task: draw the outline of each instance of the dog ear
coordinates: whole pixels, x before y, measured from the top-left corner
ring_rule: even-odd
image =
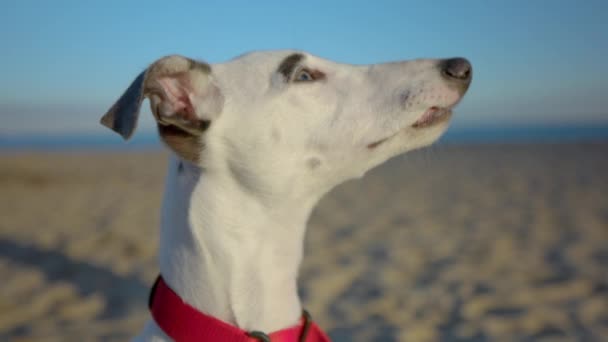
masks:
[[[144,71],[136,78],[124,93],[100,120],[100,123],[120,134],[125,140],[129,139],[135,130],[143,97],[143,85],[146,73],[146,71]]]
[[[165,131],[162,126],[173,126],[167,131],[181,131],[186,135],[199,136],[205,131],[222,110],[224,99],[220,90],[213,82],[209,65],[180,56],[175,55],[162,58],[154,63],[137,77],[125,92],[101,119],[101,123],[118,133],[125,139],[129,139],[135,129],[142,101],[145,97],[149,98],[152,112],[158,122],[161,133]]]

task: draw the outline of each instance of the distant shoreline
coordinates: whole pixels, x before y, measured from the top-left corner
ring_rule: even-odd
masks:
[[[608,125],[590,126],[567,126],[562,126],[497,127],[459,128],[452,128],[440,139],[439,144],[483,143],[552,143],[595,142],[608,141]],[[56,135],[49,135],[37,136],[30,134],[21,136],[16,134],[6,135],[0,135],[0,150],[86,150],[90,149],[113,150],[119,149],[150,150],[161,148],[161,143],[155,132],[145,132],[136,135],[130,140],[126,142],[116,135],[110,134],[95,134],[85,135],[73,134],[60,136]]]

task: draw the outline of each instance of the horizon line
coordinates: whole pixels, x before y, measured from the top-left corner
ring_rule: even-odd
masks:
[[[438,140],[437,144],[448,144],[471,143],[479,144],[490,143],[549,143],[598,142],[608,141],[608,124],[603,125],[562,125],[516,126],[456,127],[450,129]],[[132,139],[126,141],[116,134],[97,132],[93,133],[59,134],[43,135],[37,134],[0,134],[0,150],[19,150],[26,149],[41,150],[105,149],[125,148],[129,149],[152,148],[161,147],[162,143],[157,133],[153,130],[148,130],[135,135]]]

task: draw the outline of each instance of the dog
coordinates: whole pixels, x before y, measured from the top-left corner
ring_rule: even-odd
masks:
[[[245,332],[250,340],[272,340],[272,332],[304,324],[310,329],[309,316],[303,317],[296,281],[303,254],[303,243],[307,220],[313,208],[323,195],[345,180],[362,177],[368,170],[399,154],[426,146],[437,140],[448,127],[454,106],[462,99],[472,80],[472,66],[465,58],[423,59],[368,65],[339,64],[301,51],[284,50],[252,52],[223,63],[213,65],[176,55],[159,59],[142,72],[102,118],[101,123],[128,139],[135,130],[142,101],[148,97],[161,139],[171,151],[161,214],[159,257],[162,285],[193,313],[172,312],[186,320],[193,315],[206,315],[232,328]],[[152,317],[135,341],[187,340],[179,336],[180,330],[194,331],[199,327],[162,322],[163,310],[173,310],[169,304],[152,305]],[[303,336],[300,341],[314,341]]]

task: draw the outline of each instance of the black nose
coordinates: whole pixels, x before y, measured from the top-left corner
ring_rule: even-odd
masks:
[[[467,59],[463,58],[451,58],[443,61],[442,66],[442,72],[445,77],[452,80],[468,83],[472,77],[472,67],[470,63]]]

